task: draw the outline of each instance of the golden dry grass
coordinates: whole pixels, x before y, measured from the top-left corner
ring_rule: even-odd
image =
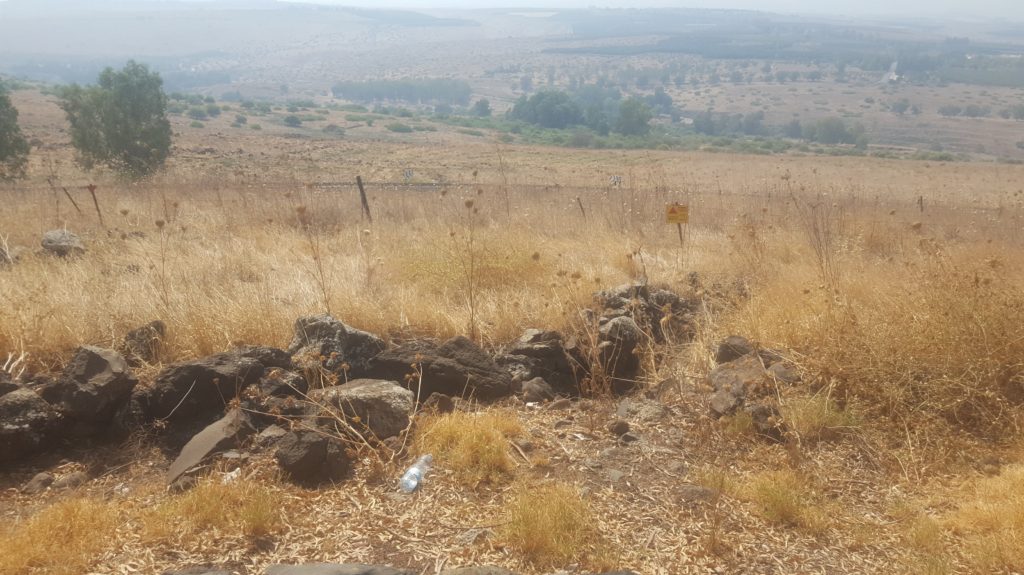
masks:
[[[807,480],[791,470],[784,469],[759,474],[749,479],[749,483],[740,488],[740,496],[751,501],[765,520],[782,526],[803,528],[813,533],[823,532],[828,526],[829,522],[824,509],[815,499],[812,486]]]
[[[501,534],[503,541],[521,553],[525,560],[542,568],[578,563],[597,568],[607,564],[614,552],[610,543],[602,538],[591,509],[575,487],[559,483],[549,483],[540,485],[521,486],[506,505],[507,523],[502,527]]]
[[[179,496],[174,496],[142,514],[142,537],[148,541],[172,540],[177,541],[207,536],[214,532],[255,538],[268,536],[284,526],[282,493],[269,485],[247,480],[241,480],[225,483],[212,479],[204,481],[188,492]]]
[[[55,503],[29,518],[0,528],[0,575],[78,575],[87,571],[106,547],[118,523],[117,510],[107,503],[89,498],[69,498]]]
[[[857,427],[858,422],[854,415],[848,411],[839,409],[835,402],[825,392],[811,396],[793,397],[788,399],[781,405],[780,410],[784,421],[788,429],[796,434],[802,444],[809,445],[822,440],[832,440],[838,438],[841,434],[851,432]]]
[[[432,454],[436,461],[443,461],[445,468],[450,469],[459,481],[467,485],[475,486],[481,483],[495,483],[509,478],[516,466],[511,453],[510,439],[520,436],[525,432],[516,415],[510,412],[494,410],[478,413],[458,412],[426,417],[418,422],[413,448],[418,452]]]
[[[966,553],[973,571],[977,573],[1010,572],[1021,572],[1024,568],[1024,465],[1017,464],[1006,467],[998,476],[981,479],[973,487],[968,497],[947,520],[950,530],[964,538]]]

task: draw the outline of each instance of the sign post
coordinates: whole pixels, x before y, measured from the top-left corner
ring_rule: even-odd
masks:
[[[681,258],[684,250],[684,244],[683,225],[689,223],[689,208],[688,204],[671,203],[666,205],[666,223],[676,225],[680,244],[680,256]]]

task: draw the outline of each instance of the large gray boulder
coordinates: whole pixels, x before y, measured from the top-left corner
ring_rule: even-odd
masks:
[[[80,238],[75,234],[65,229],[46,231],[42,237],[41,245],[45,251],[56,256],[65,257],[79,256],[85,253],[85,248]]]
[[[384,341],[372,334],[348,326],[328,314],[299,318],[295,324],[295,334],[288,350],[293,356],[295,363],[300,367],[307,370],[316,370],[323,369],[331,373],[350,379],[365,377],[368,372],[369,361],[386,347]]]
[[[314,402],[331,411],[337,417],[343,418],[360,432],[368,432],[371,437],[381,440],[398,435],[409,426],[409,418],[415,407],[415,396],[413,392],[392,381],[367,379],[359,379],[344,384],[315,391],[310,395]],[[321,421],[329,425],[332,419],[321,414]]]
[[[0,396],[0,462],[11,462],[33,454],[45,447],[53,440],[53,436],[61,422],[61,417],[52,407],[35,392],[25,387]]]
[[[368,377],[396,381],[415,392],[420,380],[413,365],[422,370],[422,385],[418,391],[420,398],[425,398],[436,392],[451,396],[488,400],[506,397],[512,393],[512,381],[509,372],[502,368],[481,348],[465,337],[457,336],[439,344],[426,340],[411,341],[382,352],[370,362]]]
[[[179,455],[171,465],[166,475],[167,484],[173,484],[179,477],[211,455],[241,446],[244,441],[256,434],[256,430],[247,414],[240,409],[234,407],[223,418],[208,426],[190,440],[182,449]]]
[[[110,423],[114,416],[128,401],[137,381],[130,372],[125,358],[115,351],[92,346],[79,347],[60,377],[40,386],[38,390],[39,395],[64,415],[67,419],[85,433],[95,433],[101,431]]]

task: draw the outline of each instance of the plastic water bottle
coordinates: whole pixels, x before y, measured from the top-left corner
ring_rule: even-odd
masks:
[[[429,453],[420,457],[413,466],[410,467],[403,475],[400,480],[400,487],[403,492],[410,493],[416,490],[422,481],[423,477],[427,472],[432,462],[432,457]]]

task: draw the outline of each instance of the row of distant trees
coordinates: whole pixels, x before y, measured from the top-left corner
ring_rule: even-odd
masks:
[[[654,116],[652,109],[642,98],[630,97],[621,101],[612,109],[614,115],[608,113],[607,102],[597,99],[588,103],[587,98],[561,91],[543,91],[528,97],[522,96],[508,113],[509,118],[552,129],[561,129],[583,125],[602,135],[607,135],[611,130],[624,135],[637,136],[646,135],[650,130],[650,122]]]

